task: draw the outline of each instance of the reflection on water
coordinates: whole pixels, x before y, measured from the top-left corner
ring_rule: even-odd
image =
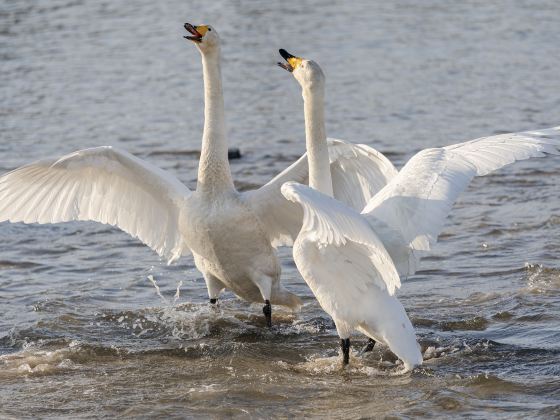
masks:
[[[363,337],[355,336],[350,368],[341,371],[336,330],[299,276],[287,250],[282,250],[284,283],[306,303],[299,314],[275,308],[273,330],[265,329],[260,306],[247,304],[226,293],[217,308],[208,306],[204,281],[188,257],[169,267],[148,249],[112,228],[91,223],[46,226],[0,224],[0,416],[139,416],[321,416],[340,417],[401,416],[559,417],[560,362],[560,243],[559,158],[521,163],[474,182],[456,205],[434,254],[425,259],[421,273],[407,280],[399,294],[415,326],[426,362],[422,367],[404,375],[394,356],[383,345],[362,356]],[[0,5],[0,51],[2,79],[0,86],[0,168],[2,172],[38,158],[103,144],[117,145],[174,173],[193,188],[203,121],[202,80],[199,53],[182,39],[184,21],[213,23],[223,38],[223,73],[230,145],[240,148],[243,158],[231,162],[238,188],[246,189],[261,185],[298,157],[304,149],[302,101],[296,81],[275,67],[278,47],[321,62],[327,77],[327,126],[330,136],[371,144],[400,165],[417,150],[499,132],[559,125],[559,5],[555,2],[518,2],[514,5],[389,2],[223,2],[89,2],[58,0],[41,3],[24,0]]]

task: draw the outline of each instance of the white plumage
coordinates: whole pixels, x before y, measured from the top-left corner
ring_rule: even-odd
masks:
[[[292,182],[287,182],[282,187],[282,194],[290,201],[300,204],[304,212],[303,225],[300,232],[305,232],[307,240],[313,243],[321,253],[337,249],[343,259],[351,255],[344,251],[350,249],[359,251],[360,255],[367,258],[368,264],[356,265],[363,281],[358,281],[353,278],[348,282],[355,283],[357,288],[365,287],[369,283],[375,285],[378,289],[387,290],[389,294],[394,294],[396,288],[400,287],[400,280],[390,256],[377,236],[368,224],[366,219],[348,206],[313,189],[304,185]],[[332,268],[336,267],[343,273],[337,261],[328,259],[318,265],[327,265]],[[381,272],[384,276],[370,276],[370,268],[372,273]],[[342,261],[346,264],[354,264],[354,261]],[[307,265],[317,265],[306,261]],[[348,272],[344,275],[348,277]]]
[[[16,169],[0,178],[0,220],[29,223],[56,223],[77,220],[85,221],[89,220],[116,226],[140,240],[169,261],[177,258],[188,249],[181,236],[178,224],[181,210],[192,192],[172,175],[124,151],[108,146],[83,150],[55,159],[47,159]]]

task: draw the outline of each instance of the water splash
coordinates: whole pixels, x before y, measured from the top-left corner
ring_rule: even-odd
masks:
[[[175,307],[177,303],[180,298],[180,290],[183,284],[182,280],[178,282],[176,289],[176,291],[173,297],[173,301],[171,302],[162,294],[159,286],[153,276],[151,274],[147,276],[148,279],[152,284],[156,290],[157,295],[160,297],[163,302],[167,307],[171,308]]]
[[[153,276],[154,275],[148,275],[147,277],[148,279],[152,284],[155,287],[157,295],[159,296],[166,305],[170,305],[169,301],[162,295],[159,287],[156,281]]]
[[[560,286],[560,270],[556,268],[547,267],[541,264],[534,264],[526,262],[525,267],[527,274],[527,285],[525,290],[536,294],[556,293]]]
[[[393,363],[386,361],[377,361],[371,366],[372,361],[358,356],[356,352],[352,352],[352,356],[350,364],[343,368],[340,355],[328,357],[316,356],[308,357],[306,361],[292,365],[282,361],[276,363],[277,367],[313,376],[337,375],[346,374],[364,376],[383,376],[387,377],[400,376],[410,372],[411,371],[407,369],[400,363]]]
[[[180,288],[182,287],[183,283],[182,279],[178,284],[177,287],[175,295],[174,294],[173,306],[175,306],[177,302],[180,297]]]

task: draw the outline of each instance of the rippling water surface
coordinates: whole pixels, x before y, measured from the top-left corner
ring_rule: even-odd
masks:
[[[113,228],[90,223],[41,226],[2,223],[0,234],[0,417],[221,416],[395,416],[560,417],[560,157],[523,162],[473,182],[456,204],[434,253],[423,262],[423,271],[406,281],[400,293],[425,352],[425,365],[401,376],[391,354],[381,346],[365,357],[357,354],[365,339],[357,336],[350,367],[343,371],[339,365],[338,340],[332,321],[320,308],[291,261],[289,250],[283,250],[283,281],[306,302],[298,315],[275,307],[273,330],[265,330],[260,305],[249,305],[226,293],[218,309],[208,307],[205,283],[189,257],[167,267],[152,251]],[[328,133],[332,136],[369,144],[384,152],[399,165],[420,149],[502,132],[548,127],[560,124],[560,6],[556,1],[452,4],[448,2],[226,1],[50,1],[6,0],[0,6],[0,168],[3,172],[36,159],[102,144],[117,145],[172,172],[194,188],[203,117],[201,64],[197,50],[182,39],[182,22],[213,23],[223,38],[223,70],[229,140],[244,156],[231,164],[239,188],[262,185],[304,151],[302,102],[297,82],[275,66],[278,47],[321,62],[327,76]],[[150,277],[161,287],[159,297]]]

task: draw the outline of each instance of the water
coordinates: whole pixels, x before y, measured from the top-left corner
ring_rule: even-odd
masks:
[[[225,416],[435,417],[558,417],[560,413],[560,201],[560,158],[549,158],[521,163],[475,181],[456,204],[433,255],[423,262],[423,271],[406,281],[399,294],[414,324],[427,359],[422,368],[401,376],[392,356],[381,345],[367,357],[356,354],[365,340],[357,335],[350,368],[340,370],[337,337],[333,323],[319,307],[283,249],[283,282],[305,300],[299,315],[274,307],[274,329],[265,329],[260,305],[249,305],[225,293],[218,309],[208,307],[204,282],[190,257],[168,267],[150,250],[110,227],[87,223],[50,226],[0,224],[0,417]],[[240,189],[263,184],[304,151],[302,101],[297,83],[285,72],[275,67],[278,47],[320,62],[327,76],[327,126],[330,136],[372,144],[401,166],[415,151],[504,131],[514,131],[559,125],[560,7],[555,1],[451,4],[447,2],[353,2],[177,1],[91,2],[63,0],[42,1],[4,1],[0,7],[1,82],[0,86],[1,172],[39,158],[103,144],[117,145],[170,171],[194,188],[203,119],[201,63],[195,48],[182,40],[184,21],[214,24],[223,39],[223,71],[230,144],[242,150],[243,158],[232,162],[232,171]],[[162,299],[157,294],[149,276],[159,285]]]

